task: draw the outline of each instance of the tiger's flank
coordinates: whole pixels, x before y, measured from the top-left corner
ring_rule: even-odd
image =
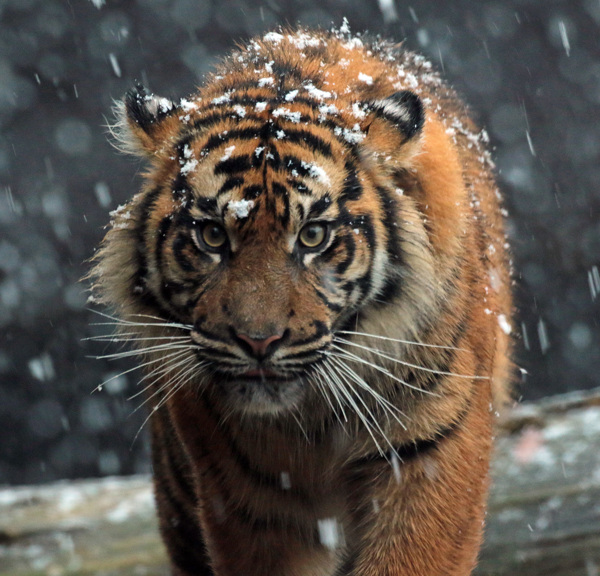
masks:
[[[482,538],[495,413],[508,396],[511,314],[510,277],[502,213],[485,134],[474,125],[463,105],[423,57],[381,40],[352,36],[346,24],[333,32],[279,29],[233,51],[193,96],[175,103],[135,86],[119,104],[113,132],[120,149],[147,160],[142,190],[116,212],[90,272],[95,298],[109,309],[117,334],[105,338],[129,343],[132,349],[112,356],[136,355],[144,372],[139,389],[149,409],[155,492],[161,531],[175,576],[466,576],[473,571]]]

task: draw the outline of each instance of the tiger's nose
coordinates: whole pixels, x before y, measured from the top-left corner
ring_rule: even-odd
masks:
[[[274,334],[265,338],[254,338],[245,334],[237,333],[236,335],[238,339],[245,343],[256,358],[261,359],[265,358],[268,354],[272,354],[278,347],[283,336],[283,333],[279,334]]]

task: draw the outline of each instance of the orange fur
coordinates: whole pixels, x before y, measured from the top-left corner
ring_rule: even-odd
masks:
[[[150,164],[144,189],[116,215],[91,272],[97,296],[123,319],[121,331],[139,336],[140,353],[147,362],[156,492],[161,528],[176,576],[218,575],[333,576],[467,576],[473,570],[482,536],[494,412],[508,396],[511,304],[510,283],[501,214],[484,134],[474,127],[463,107],[423,58],[377,40],[371,44],[347,34],[283,30],[266,36],[231,54],[193,99],[170,104],[138,89],[126,96],[115,131],[123,149],[146,157]],[[302,240],[304,233],[318,237],[314,248]]]

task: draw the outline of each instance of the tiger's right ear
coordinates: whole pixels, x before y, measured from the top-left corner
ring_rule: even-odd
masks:
[[[172,115],[177,110],[176,106],[171,100],[157,96],[151,93],[142,85],[138,84],[127,92],[123,100],[118,102],[115,107],[116,124],[110,127],[111,133],[115,139],[117,147],[124,152],[138,156],[151,156],[155,154],[162,140],[161,128],[164,124],[164,120]]]

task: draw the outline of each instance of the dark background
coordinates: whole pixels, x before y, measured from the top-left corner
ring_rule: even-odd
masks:
[[[346,15],[353,30],[380,32],[426,54],[471,105],[475,115],[490,133],[500,181],[510,213],[508,225],[516,269],[520,342],[518,364],[528,370],[516,393],[530,399],[600,385],[599,275],[600,245],[600,161],[600,52],[600,2],[596,0],[481,0],[442,2],[435,0],[266,0],[254,2],[239,0],[0,0],[0,427],[0,484],[44,482],[62,478],[141,472],[149,469],[145,436],[132,440],[143,419],[142,410],[131,415],[139,400],[128,401],[138,377],[135,372],[116,378],[99,393],[90,393],[100,382],[134,365],[89,359],[103,351],[102,345],[81,340],[102,330],[89,324],[100,319],[86,309],[86,297],[79,282],[112,210],[138,190],[140,163],[118,155],[109,145],[105,127],[112,105],[138,78],[154,92],[177,98],[190,94],[219,56],[239,41],[283,23],[338,27]]]

